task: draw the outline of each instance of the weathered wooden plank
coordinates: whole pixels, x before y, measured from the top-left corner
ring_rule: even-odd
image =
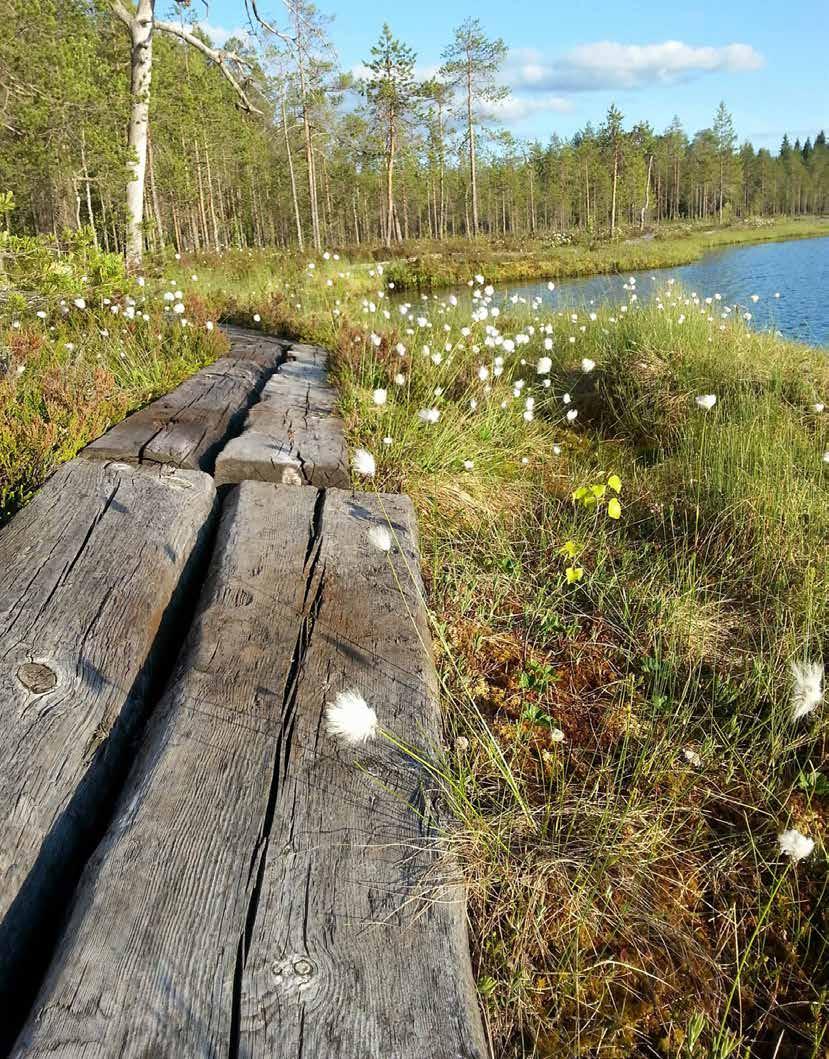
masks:
[[[202,473],[78,459],[63,466],[0,534],[0,803],[4,806],[0,826],[0,1040],[12,1024],[12,1013],[48,956],[51,930],[111,809],[114,790],[126,773],[133,739],[168,661],[169,645],[190,586],[193,569],[203,557],[215,501],[214,482]]]
[[[217,459],[215,474],[217,486],[249,480],[269,481],[294,485],[313,485],[321,487],[346,487],[350,480],[342,422],[335,418],[308,415],[295,406],[283,404],[280,412],[275,405],[260,405],[252,409],[243,433],[229,442]]]
[[[290,340],[232,325],[222,325],[222,329],[227,335],[231,344],[231,354],[233,358],[251,361],[272,370],[283,361],[291,344]]]
[[[276,360],[266,365],[245,359],[223,358],[188,379],[168,395],[133,414],[86,447],[83,454],[90,457],[163,464],[212,471],[216,454],[226,440],[240,425],[249,406],[256,399],[265,380],[276,366]]]
[[[395,1057],[399,1059],[477,1059],[487,1054],[471,975],[462,890],[455,867],[439,853],[432,781],[413,759],[382,738],[365,753],[339,748],[323,730],[324,706],[340,691],[356,688],[377,711],[380,724],[423,757],[433,757],[439,740],[437,689],[420,578],[415,516],[407,497],[327,490],[313,547],[307,594],[309,603],[305,634],[299,642],[299,675],[275,779],[274,815],[249,920],[238,992],[238,1055],[294,1055],[312,1059],[336,1056]],[[371,525],[388,523],[396,539],[392,554],[383,553],[367,540]]]
[[[287,359],[309,364],[317,365],[322,368],[326,367],[328,356],[327,351],[322,348],[311,344],[299,343],[291,343],[288,349],[287,355]]]
[[[303,375],[292,372],[293,365],[285,364],[281,371],[267,382],[261,393],[259,403],[253,407],[274,402],[280,408],[286,403],[294,404],[312,415],[326,416],[335,414],[337,403],[337,392],[326,382],[326,374],[314,368],[313,375],[309,377],[306,369]]]
[[[364,755],[343,749],[324,733],[324,706],[342,689],[357,688],[376,706],[381,724],[428,755],[435,751],[438,728],[435,677],[428,646],[412,509],[406,498],[299,489],[247,482],[229,493],[214,559],[194,626],[108,833],[85,872],[70,922],[13,1056],[302,1056],[306,1059],[478,1059],[487,1055],[471,977],[461,891],[451,865],[437,853],[428,774],[382,739]],[[368,530],[388,517],[397,541],[390,556],[368,543]]]
[[[287,361],[265,385],[259,402],[251,408],[241,434],[229,442],[217,458],[215,472],[217,484],[222,485],[248,480],[256,480],[298,485],[304,484],[325,487],[347,487],[350,481],[343,425],[336,413],[336,392],[327,384],[325,370],[320,365]]]

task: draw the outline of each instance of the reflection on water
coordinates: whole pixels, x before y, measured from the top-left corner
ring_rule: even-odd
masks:
[[[528,299],[540,295],[546,303],[561,306],[597,304],[604,301],[621,302],[628,300],[623,286],[634,275],[639,298],[643,297],[672,277],[689,292],[695,292],[702,298],[720,293],[724,304],[737,304],[752,315],[752,327],[780,330],[787,337],[816,345],[829,346],[829,237],[735,247],[711,252],[695,263],[671,268],[557,281],[555,292],[551,295],[545,282],[519,283],[497,289],[500,300],[515,294]],[[760,295],[755,303],[751,295]]]

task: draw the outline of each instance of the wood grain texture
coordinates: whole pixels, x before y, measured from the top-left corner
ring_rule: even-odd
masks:
[[[237,359],[252,361],[273,371],[276,366],[284,361],[290,346],[290,340],[244,328],[231,325],[222,325],[222,330],[231,342],[230,355]]]
[[[265,385],[259,402],[251,408],[241,434],[229,441],[217,458],[215,471],[217,486],[249,480],[257,480],[296,485],[306,484],[321,487],[348,487],[350,480],[343,425],[336,413],[336,392],[327,384],[325,369],[316,364],[287,361]]]
[[[311,344],[297,343],[291,342],[288,348],[287,359],[315,365],[324,368],[326,367],[328,357],[326,349]]]
[[[75,908],[32,1014],[12,1053],[16,1057],[278,1056],[317,1059],[479,1059],[487,1054],[469,964],[462,891],[452,864],[440,856],[429,774],[383,739],[364,753],[342,748],[324,733],[324,706],[342,690],[356,686],[376,708],[384,726],[428,756],[436,750],[439,721],[411,505],[405,498],[244,483],[228,497],[211,570],[191,634],[109,831],[82,878]],[[372,547],[367,530],[387,517],[397,539],[390,556]]]
[[[189,378],[169,394],[131,415],[84,449],[86,457],[137,461],[212,471],[216,454],[225,442],[239,427],[250,404],[256,399],[263,384],[277,365],[274,359],[268,366],[249,359],[223,358]]]
[[[48,954],[49,932],[110,812],[114,791],[125,773],[133,739],[167,661],[168,648],[195,566],[205,549],[216,496],[212,480],[201,472],[146,468],[78,459],[63,466],[0,534],[0,801],[5,808],[0,821],[0,1013],[38,972],[37,961]],[[0,1018],[0,1036],[8,1020]]]

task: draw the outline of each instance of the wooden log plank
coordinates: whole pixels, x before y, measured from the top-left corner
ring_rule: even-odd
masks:
[[[343,427],[338,418],[307,415],[295,406],[283,404],[281,412],[273,405],[255,406],[248,418],[245,430],[227,444],[217,459],[215,473],[217,486],[249,480],[268,481],[293,485],[312,485],[320,487],[346,487],[350,481]]]
[[[50,932],[111,809],[113,793],[125,774],[132,741],[168,660],[169,645],[195,568],[203,557],[215,501],[214,482],[201,472],[146,468],[78,459],[63,466],[0,534],[0,801],[5,808],[0,821],[0,1014],[0,1040],[11,1024],[18,1000],[40,971],[38,963],[49,955]]]
[[[248,360],[273,370],[276,366],[284,361],[290,346],[290,340],[244,328],[228,325],[222,325],[222,329],[230,340],[232,357],[243,360]]]
[[[327,363],[328,355],[326,350],[320,347],[314,345],[302,343],[291,343],[288,348],[287,355],[287,359],[318,366],[324,369]]]
[[[184,1055],[299,1056],[309,1059],[480,1059],[487,1054],[471,977],[461,891],[450,863],[438,854],[428,775],[383,740],[362,756],[338,746],[323,732],[324,707],[339,691],[356,686],[376,706],[382,724],[429,755],[437,740],[436,682],[428,645],[412,510],[407,498],[295,489],[247,481],[229,494],[214,559],[193,629],[110,829],[81,881],[76,904],[41,993],[12,1054],[19,1057]],[[389,517],[396,545],[388,556],[367,543],[368,529]]]
[[[327,383],[325,374],[321,373],[321,382],[307,377],[298,377],[290,372],[290,365],[285,365],[281,371],[270,379],[263,389],[258,404],[274,403],[280,408],[286,403],[291,403],[314,415],[323,416],[334,415],[337,407],[337,392]]]
[[[265,385],[259,402],[251,408],[242,433],[227,444],[217,458],[215,472],[217,485],[233,484],[246,480],[269,481],[286,484],[346,488],[350,481],[343,425],[336,413],[336,392],[327,384],[325,370],[320,365],[288,361]]]
[[[415,515],[407,497],[327,490],[314,548],[318,557],[308,579],[310,604],[291,714],[291,727],[275,775],[275,807],[258,892],[254,892],[238,990],[238,1055],[294,1055],[312,1059],[336,1056],[394,1057],[400,1059],[479,1059],[487,1054],[470,968],[463,895],[455,866],[441,854],[431,778],[409,757],[382,738],[364,754],[338,747],[323,730],[324,707],[340,690],[357,689],[376,709],[382,726],[427,759],[435,754],[439,737],[437,687],[420,577]],[[388,523],[396,539],[390,556],[367,541],[371,525]]]
[[[229,436],[239,427],[249,406],[256,398],[266,378],[272,373],[275,363],[268,366],[249,360],[223,358],[189,378],[171,393],[128,417],[84,449],[84,456],[161,464],[212,471],[216,454]]]

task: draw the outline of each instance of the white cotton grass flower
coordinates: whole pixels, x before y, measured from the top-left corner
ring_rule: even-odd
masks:
[[[353,453],[352,460],[352,468],[357,475],[368,477],[373,477],[376,472],[376,462],[374,457],[367,449],[359,448]]]
[[[566,413],[566,417],[569,422],[574,422],[578,415],[578,411],[575,409],[571,409]]]
[[[349,745],[356,746],[366,743],[376,736],[378,728],[378,721],[376,713],[357,690],[351,689],[337,693],[334,701],[326,704],[326,731],[331,737]]]
[[[371,527],[368,534],[369,539],[372,544],[381,551],[386,552],[390,551],[392,544],[391,535],[386,525],[378,524]]]
[[[790,665],[793,682],[792,711],[792,721],[795,721],[813,712],[823,700],[823,690],[824,668],[821,663],[805,661],[793,661]]]
[[[376,406],[384,406],[387,401],[387,389],[379,388],[373,391],[373,401]]]
[[[552,359],[546,355],[538,359],[536,370],[536,374],[543,375],[549,374],[552,368]]]
[[[707,411],[713,408],[717,401],[716,395],[712,394],[703,394],[695,397],[695,402],[697,406],[706,411]]]
[[[581,368],[584,373],[588,373],[592,372],[596,365],[594,360],[585,357],[581,361]]]
[[[812,409],[814,413],[819,414],[823,412],[825,408],[824,402],[817,402],[812,405]]]
[[[430,408],[426,408],[419,410],[418,417],[424,422],[432,424],[438,422],[440,416],[440,412],[437,408],[434,407]]]
[[[814,848],[814,840],[803,834],[797,829],[789,829],[784,831],[777,836],[781,854],[788,856],[795,863],[809,856]]]
[[[550,740],[554,743],[559,743],[564,741],[565,737],[565,733],[560,729],[556,727],[551,727],[549,734]]]

